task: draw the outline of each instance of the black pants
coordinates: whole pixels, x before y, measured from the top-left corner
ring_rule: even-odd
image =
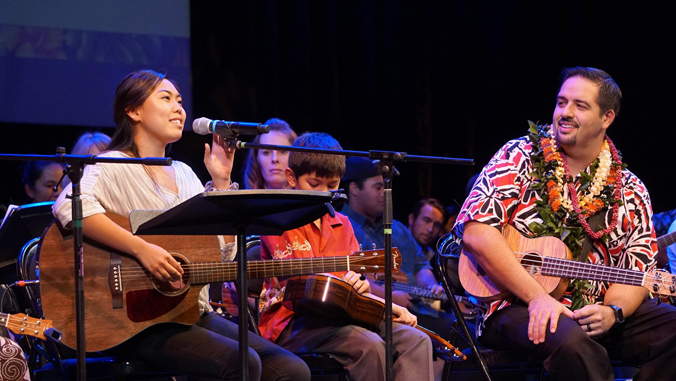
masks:
[[[157,325],[145,330],[127,342],[111,350],[112,354],[120,354],[131,355],[164,370],[172,371],[199,379],[236,380],[240,377],[239,360],[238,326],[214,313],[203,315],[195,325],[163,324]],[[294,354],[263,338],[249,332],[249,380],[310,380],[310,372],[306,364]]]
[[[666,304],[656,305],[655,300],[646,300],[639,307],[624,323],[615,326],[603,336],[593,339],[589,337],[578,323],[568,317],[561,315],[556,333],[552,334],[547,330],[545,342],[535,345],[528,339],[527,332],[529,317],[527,307],[523,305],[511,305],[491,315],[487,320],[480,341],[489,348],[527,351],[544,359],[544,366],[553,380],[614,380],[613,372],[610,360],[621,360],[641,367],[634,380],[676,380],[676,367],[672,365],[676,355],[676,307]]]

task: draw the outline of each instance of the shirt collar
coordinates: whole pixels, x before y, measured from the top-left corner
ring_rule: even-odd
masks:
[[[346,203],[345,203],[342,208],[341,213],[342,213],[347,216],[351,220],[355,222],[359,226],[363,226],[367,220],[368,219],[364,216],[355,211]]]

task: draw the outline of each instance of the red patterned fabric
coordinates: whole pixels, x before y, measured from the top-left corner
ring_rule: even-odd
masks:
[[[0,336],[0,381],[30,381],[27,364],[22,349],[16,343],[9,339]]]
[[[321,230],[313,223],[285,232],[281,237],[271,236],[261,236],[261,258],[265,260],[272,259],[297,258],[307,258],[333,256],[347,256],[358,250],[359,246],[348,217],[337,212],[334,218],[327,214],[322,217]],[[279,281],[275,278],[267,278],[265,282],[265,287],[261,296],[263,307],[259,325],[261,336],[275,342],[279,335],[288,324],[295,313],[282,304],[286,280]],[[332,273],[341,278],[345,273]]]
[[[482,171],[460,212],[454,230],[455,236],[461,239],[464,231],[464,224],[469,221],[478,221],[499,228],[509,223],[523,234],[528,236],[530,222],[543,222],[535,208],[535,202],[541,199],[540,194],[528,187],[536,180],[530,175],[533,170],[531,158],[533,146],[527,136],[508,142],[498,151]],[[587,262],[643,271],[654,269],[655,264],[655,255],[657,247],[652,221],[652,209],[648,192],[641,180],[628,170],[623,170],[622,204],[620,207],[617,227],[611,233],[608,242],[595,241]],[[605,282],[592,281],[593,289],[582,292],[589,303],[600,303],[609,285]],[[516,301],[512,298],[490,302],[484,320],[494,312]],[[608,210],[605,217],[606,227],[611,223],[612,211]],[[569,289],[561,302],[570,307]],[[577,191],[579,192],[579,174],[576,179]],[[589,174],[590,168],[584,170]]]

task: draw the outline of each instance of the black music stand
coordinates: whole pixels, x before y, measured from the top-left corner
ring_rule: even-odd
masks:
[[[246,235],[280,235],[285,231],[306,225],[320,218],[327,213],[334,213],[331,202],[344,202],[346,196],[340,193],[290,190],[244,190],[240,191],[222,191],[201,193],[167,211],[141,210],[130,213],[130,228],[134,234],[153,235],[237,235],[238,282],[237,290],[247,290]],[[241,375],[243,380],[248,380],[248,316],[240,316],[239,333],[239,348]],[[239,297],[239,314],[248,314],[247,297]]]
[[[52,206],[55,202],[43,202],[39,203],[27,204],[10,208],[11,212],[3,222],[0,228],[0,284],[11,284],[18,280],[17,259],[23,246],[29,241],[35,238],[40,237],[45,228],[53,221]]]

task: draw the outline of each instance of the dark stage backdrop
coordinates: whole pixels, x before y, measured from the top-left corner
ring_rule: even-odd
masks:
[[[505,141],[526,134],[528,120],[550,122],[561,68],[579,65],[603,68],[616,79],[624,93],[623,109],[609,131],[632,171],[650,188],[655,212],[676,207],[670,196],[671,97],[675,83],[668,54],[675,40],[671,10],[652,2],[606,1],[592,2],[574,1],[502,2],[460,1],[258,1],[190,2],[193,108],[189,121],[197,117],[259,122],[275,116],[287,120],[297,132],[324,131],[336,137],[347,150],[401,150],[411,154],[474,158],[477,165],[470,167],[405,163],[398,166],[401,174],[394,182],[395,217],[403,221],[418,198],[431,195],[447,203],[464,201],[466,181],[481,168]],[[0,152],[52,152],[56,143],[69,146],[77,133],[64,127],[25,125],[3,133]],[[174,145],[171,156],[189,163],[204,181],[208,178],[201,162],[205,138],[186,131],[182,140]],[[12,184],[19,181],[15,174],[6,173],[5,179]],[[1,204],[11,196],[2,192]],[[241,164],[244,152],[236,154]],[[236,179],[241,178],[238,165]]]

